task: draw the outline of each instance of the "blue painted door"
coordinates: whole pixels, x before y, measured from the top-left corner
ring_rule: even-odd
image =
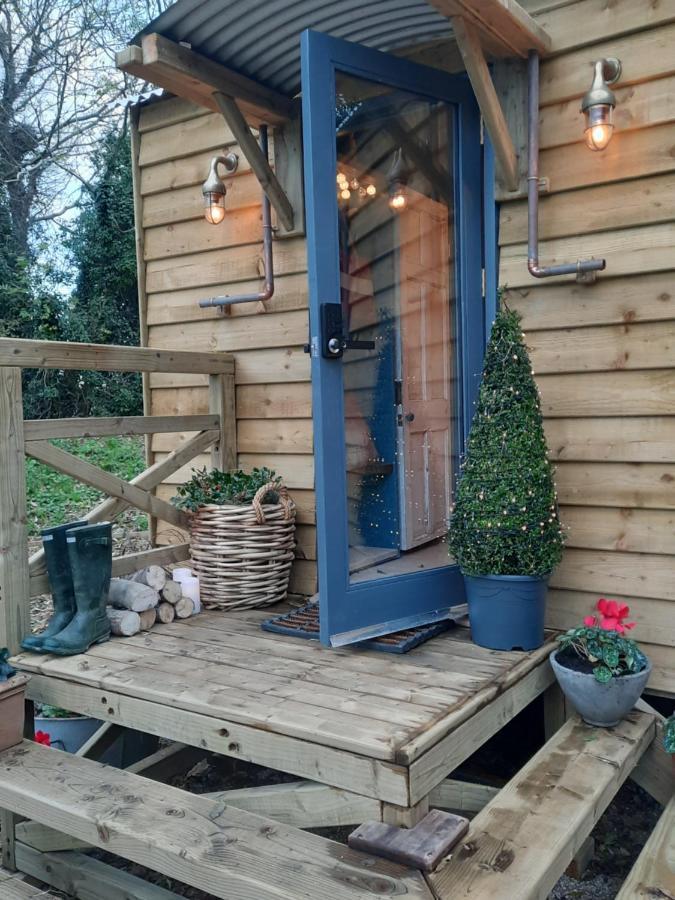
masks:
[[[481,279],[483,194],[479,114],[468,80],[309,30],[302,35],[302,87],[310,304],[310,324],[321,641],[334,647],[446,617],[451,606],[464,602],[461,574],[447,555],[445,538],[459,462],[468,431],[484,347],[485,326]]]

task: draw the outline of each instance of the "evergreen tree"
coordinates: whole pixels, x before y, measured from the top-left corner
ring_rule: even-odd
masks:
[[[461,465],[460,478],[449,537],[449,550],[466,575],[547,575],[561,561],[564,539],[563,530],[559,521],[553,471],[548,459],[539,396],[517,313],[503,307],[496,317],[486,355],[478,402],[469,437],[466,455]]]
[[[67,338],[72,341],[132,345],[139,344],[139,323],[133,200],[130,146],[128,132],[109,131],[93,161],[97,174],[90,185],[69,246],[77,272],[76,283],[67,318]],[[135,373],[109,373],[88,372],[78,375],[76,392],[70,392],[70,398],[75,407],[68,415],[131,415],[142,413],[142,398],[139,375]]]

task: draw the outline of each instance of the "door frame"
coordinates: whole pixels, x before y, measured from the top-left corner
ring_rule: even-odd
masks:
[[[480,121],[477,103],[467,78],[446,73],[310,30],[302,33],[302,96],[307,242],[310,303],[310,342],[312,389],[320,619],[320,637],[323,645],[336,646],[446,617],[450,606],[464,602],[463,585],[458,565],[387,578],[386,598],[376,596],[376,581],[350,585],[348,549],[342,372],[339,360],[324,360],[320,350],[320,303],[340,301],[339,273],[336,261],[338,242],[337,199],[334,188],[336,164],[335,127],[335,70],[435,99],[446,100],[455,110],[455,172],[463,175],[455,178],[455,233],[457,241],[457,272],[456,276],[458,339],[456,343],[460,381],[458,420],[459,450],[465,446],[479,382],[486,334],[482,271],[489,258],[484,245],[483,218],[489,206],[484,192]],[[352,596],[363,608],[380,609],[377,624],[351,625],[340,609],[330,608],[326,587]],[[421,615],[405,614],[405,602],[413,589],[425,597],[435,592],[442,572],[449,602]]]

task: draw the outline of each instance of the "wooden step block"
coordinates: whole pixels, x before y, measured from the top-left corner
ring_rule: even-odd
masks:
[[[56,900],[56,895],[47,892],[42,888],[33,886],[25,881],[21,873],[10,872],[0,866],[0,897],[3,900],[31,900],[31,898],[39,898],[39,900]]]
[[[439,863],[467,832],[469,827],[469,819],[439,810],[431,810],[417,825],[409,829],[402,828],[380,822],[366,822],[349,835],[348,842],[350,847],[388,859],[427,872],[432,872]]]
[[[547,896],[655,735],[655,717],[647,713],[634,711],[614,729],[601,729],[586,725],[577,717],[569,720],[472,821],[468,834],[443,867],[427,877],[436,896],[456,900],[495,900],[499,898],[534,900]]]
[[[674,794],[657,823],[649,838],[617,896],[616,900],[655,900],[659,898],[675,898],[675,796]]]
[[[0,806],[226,900],[297,900],[301,898],[328,897],[332,900],[365,900],[374,896],[405,896],[406,900],[432,900],[432,894],[420,872],[386,861],[369,857],[340,844],[226,805],[222,802],[193,794],[120,770],[26,741],[0,754]]]

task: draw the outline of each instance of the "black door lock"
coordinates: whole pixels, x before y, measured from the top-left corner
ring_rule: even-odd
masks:
[[[321,308],[321,343],[322,355],[328,359],[336,359],[341,357],[345,350],[370,350],[375,349],[375,342],[370,340],[351,340],[343,334],[342,306],[338,303],[322,303]]]

